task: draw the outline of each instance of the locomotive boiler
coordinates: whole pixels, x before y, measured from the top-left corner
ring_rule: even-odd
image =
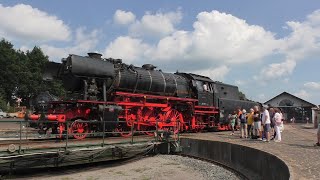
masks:
[[[199,131],[220,126],[219,119],[219,102],[224,98],[219,95],[219,90],[216,83],[207,77],[190,73],[167,73],[157,69],[153,64],[146,64],[140,67],[123,63],[121,59],[103,59],[101,54],[93,53],[88,53],[88,56],[69,55],[66,59],[62,59],[62,63],[48,63],[44,77],[47,81],[56,78],[61,79],[65,88],[68,92],[67,99],[56,101],[50,101],[46,112],[45,119],[55,123],[40,123],[39,129],[44,132],[50,129],[58,134],[62,134],[66,131],[70,132],[76,139],[84,139],[90,131],[115,131],[119,133],[123,136],[128,136],[132,134],[129,130],[145,131],[148,134],[154,134],[149,132],[156,129],[165,130],[170,130],[176,133],[183,131]],[[40,113],[29,116],[34,121],[41,122]],[[66,126],[66,122],[70,122],[70,126]]]

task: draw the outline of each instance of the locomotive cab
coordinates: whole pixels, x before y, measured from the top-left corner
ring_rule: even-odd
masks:
[[[214,106],[214,81],[213,81],[209,78],[208,77],[190,73],[175,73],[185,77],[190,80],[190,85],[192,88],[192,98],[198,99],[198,105],[201,106]]]
[[[196,80],[192,80],[192,83],[196,90],[197,94],[198,102],[200,106],[213,106],[213,84],[211,82],[205,81]]]

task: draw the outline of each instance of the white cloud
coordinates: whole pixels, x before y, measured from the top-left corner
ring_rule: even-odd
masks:
[[[176,24],[180,23],[180,22],[182,18],[182,14],[180,10],[175,11],[177,12],[172,12],[164,13],[160,12],[153,14],[152,13],[148,12],[139,20],[132,24],[129,29],[130,33],[131,36],[138,37],[149,37],[154,38],[163,37],[172,33],[176,30],[175,27]]]
[[[11,39],[20,39],[37,41],[51,41],[49,40],[64,41],[69,40],[70,36],[70,31],[68,26],[61,20],[56,16],[50,15],[45,12],[31,6],[30,5],[20,4],[10,7],[11,6],[5,7],[0,4],[0,36]]]
[[[309,99],[311,97],[311,93],[310,95],[307,91],[303,90],[301,90],[293,94],[294,95],[300,98],[305,99]]]
[[[147,44],[143,43],[143,47],[138,43],[138,47],[130,48],[130,53],[136,56],[130,60],[136,59],[168,63],[172,63],[172,59],[176,62],[180,61],[180,67],[176,68],[183,69],[183,64],[194,64],[193,69],[197,70],[205,68],[209,69],[227,64],[236,64],[260,60],[264,57],[271,54],[276,51],[280,43],[275,39],[273,34],[256,25],[249,25],[243,20],[229,14],[221,13],[217,11],[207,12],[202,12],[198,14],[197,19],[193,26],[195,30],[191,31],[175,30],[174,24],[180,22],[182,15],[179,9],[177,12],[161,13],[153,14],[149,13],[143,16],[141,20],[133,24],[130,28],[131,32],[129,34],[140,37],[134,38],[130,37],[130,39],[135,39],[135,42],[142,42],[143,37],[138,34],[151,34],[162,35],[162,37],[156,44]],[[125,46],[122,44],[120,49],[116,49],[108,50],[111,46],[109,44],[105,51],[110,55],[114,55],[125,57],[129,57],[119,50]],[[112,44],[118,43],[121,38],[117,38]],[[139,47],[143,48],[142,51]]]
[[[148,45],[142,42],[142,40],[133,38],[126,36],[120,36],[108,45],[105,50],[104,57],[120,58],[124,60],[125,63],[130,63],[135,60],[136,62],[141,58],[143,57],[145,52],[149,49]]]
[[[302,60],[306,59],[311,56],[320,55],[320,9],[307,16],[306,20],[302,22],[290,21],[286,22],[287,26],[286,25],[286,29],[293,31],[289,35],[279,41],[280,45],[279,48],[279,52],[283,54],[286,60],[283,62],[270,64],[267,68],[263,68],[259,76],[259,79],[271,80],[274,79],[287,77],[291,75],[295,68],[297,64]]]
[[[283,40],[285,41],[283,45],[282,50],[289,58],[294,58],[298,60],[299,60],[311,55],[318,54],[319,56],[320,46],[319,40],[320,36],[320,10],[318,10],[308,15],[305,21],[301,22],[290,21],[286,23],[289,29],[292,31],[289,36],[285,37]]]
[[[128,12],[121,10],[117,10],[115,13],[113,18],[115,23],[118,24],[122,25],[126,25],[130,24],[134,22],[136,17],[132,12],[128,11]]]
[[[190,38],[190,34],[188,32],[184,31],[176,31],[176,32],[171,35],[172,36],[167,36],[160,40],[155,48],[148,55],[149,59],[162,60],[170,60],[179,58],[180,59],[187,59],[188,57],[188,53],[189,49],[191,46],[192,42]]]
[[[216,68],[209,68],[204,70],[194,71],[195,74],[203,75],[209,77],[214,81],[220,81],[224,80],[224,77],[228,74],[230,70],[231,69],[224,65]]]
[[[78,28],[75,33],[75,37],[73,42],[73,46],[61,47],[57,47],[45,44],[44,44],[40,46],[47,55],[49,56],[50,60],[59,61],[62,57],[66,57],[70,54],[85,54],[89,52],[96,51],[96,46],[98,43],[98,37],[101,32],[100,31],[95,29],[90,32],[86,32],[86,28]]]
[[[296,65],[296,62],[292,60],[286,60],[285,62],[279,63],[273,63],[268,65],[267,67],[263,68],[261,72],[259,77],[255,78],[257,79],[264,80],[270,80],[280,78],[284,76],[290,75],[293,71]]]
[[[304,84],[304,87],[315,90],[320,90],[320,82],[308,82]]]
[[[231,64],[248,62],[260,60],[264,57],[273,53],[278,48],[279,44],[272,33],[265,30],[261,26],[247,24],[245,20],[240,19],[230,14],[222,13],[215,11],[210,12],[200,12],[197,17],[198,20],[193,24],[194,30],[192,37],[193,45],[191,49],[193,49],[192,53],[193,57],[197,57],[214,61],[218,61]]]

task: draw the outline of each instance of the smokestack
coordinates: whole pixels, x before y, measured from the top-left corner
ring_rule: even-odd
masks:
[[[89,52],[91,53],[88,53],[88,56],[91,58],[98,59],[102,59],[102,54],[97,53],[93,52]]]

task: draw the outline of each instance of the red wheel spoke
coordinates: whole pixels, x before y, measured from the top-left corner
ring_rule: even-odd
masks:
[[[73,134],[74,138],[79,139],[84,139],[87,135],[88,131],[89,133],[89,128],[87,123],[84,123],[75,121],[71,124],[71,128],[70,126],[69,131]]]

